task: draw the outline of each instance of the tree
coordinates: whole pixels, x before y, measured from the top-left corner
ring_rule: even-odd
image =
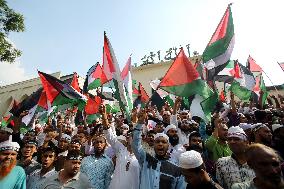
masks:
[[[21,56],[21,51],[15,48],[15,47],[12,42],[8,39],[8,36],[10,32],[23,32],[25,29],[24,22],[24,18],[22,14],[16,13],[13,9],[9,8],[6,1],[4,0],[0,0],[0,61],[3,62],[13,63],[17,57]]]

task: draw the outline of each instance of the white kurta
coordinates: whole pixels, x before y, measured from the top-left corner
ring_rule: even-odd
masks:
[[[138,189],[139,187],[139,179],[140,167],[138,162],[134,154],[130,154],[130,153],[124,145],[120,142],[117,139],[116,133],[111,129],[107,129],[109,130],[104,131],[108,142],[112,147],[115,151],[116,155],[116,164],[113,176],[110,184],[109,189],[121,189],[119,188],[128,189]],[[129,167],[127,171],[127,168],[127,164],[129,164]]]

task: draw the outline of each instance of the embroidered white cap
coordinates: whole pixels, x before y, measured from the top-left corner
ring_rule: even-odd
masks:
[[[158,134],[154,135],[154,140],[155,140],[160,137],[164,137],[169,143],[169,138],[166,134],[162,133],[156,133]]]
[[[177,127],[175,125],[171,124],[167,126],[164,130],[165,134],[166,133],[171,129],[173,129],[177,130]]]
[[[9,150],[18,151],[20,148],[19,144],[16,142],[12,142],[11,138],[10,136],[9,140],[5,141],[0,143],[0,151],[4,151]]]
[[[246,123],[241,123],[240,122],[239,127],[243,129],[244,131],[248,129],[252,129],[253,125],[252,127],[252,124]]]
[[[276,129],[284,127],[283,125],[279,124],[274,124],[273,123],[272,128],[273,133]]]
[[[71,137],[69,135],[65,134],[64,133],[61,137],[61,139],[64,139],[70,143],[71,141]]]
[[[5,131],[9,133],[10,134],[14,133],[12,132],[14,131],[10,128],[6,127],[0,127],[1,132],[2,131]]]
[[[203,160],[200,153],[196,151],[192,150],[188,151],[187,151],[181,154],[179,158],[179,167],[183,168],[184,169],[190,169],[198,167],[202,165],[203,164]]]
[[[235,137],[239,138],[243,140],[247,140],[247,136],[244,131],[243,129],[238,126],[233,126],[229,128],[228,131],[228,137]]]

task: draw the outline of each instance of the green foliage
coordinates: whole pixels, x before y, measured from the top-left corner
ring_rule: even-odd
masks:
[[[21,51],[15,48],[13,44],[9,41],[8,36],[10,32],[23,32],[25,29],[24,22],[24,18],[22,14],[16,13],[13,9],[9,8],[6,1],[4,0],[0,0],[0,61],[3,62],[13,63],[17,57],[21,56]]]

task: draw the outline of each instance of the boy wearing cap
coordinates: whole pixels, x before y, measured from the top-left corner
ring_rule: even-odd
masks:
[[[23,168],[19,166],[16,166],[17,162],[16,158],[17,158],[18,151],[20,147],[18,143],[7,140],[9,141],[1,142],[0,145],[0,188],[11,189],[26,189],[26,177],[25,172]]]
[[[191,150],[181,154],[179,158],[179,166],[181,169],[181,173],[185,178],[186,183],[187,181],[187,185],[186,189],[222,189],[222,187],[213,181],[209,175],[206,171],[201,154],[193,150]]]
[[[46,179],[51,176],[55,174],[56,172],[54,167],[57,156],[57,150],[55,146],[52,142],[49,142],[47,147],[46,147],[42,149],[41,160],[42,167],[41,168],[34,171],[29,177],[27,183],[27,188],[30,189],[41,189]]]
[[[167,153],[169,146],[169,139],[167,135],[163,133],[156,134],[154,138],[155,142],[154,143],[155,157],[152,156],[146,153],[143,149],[141,142],[142,127],[145,122],[147,116],[146,111],[142,109],[138,114],[138,122],[133,134],[133,140],[132,147],[135,155],[141,167],[140,178],[140,189],[152,189],[156,188],[171,189],[177,189],[184,188],[184,182],[181,176],[179,167],[174,164],[169,160],[169,156]]]
[[[217,161],[216,166],[216,177],[220,185],[225,189],[230,189],[233,184],[236,183],[244,182],[252,180],[255,176],[254,172],[247,164],[246,156],[245,154],[248,147],[249,141],[248,143],[247,137],[244,131],[238,126],[234,127],[234,126],[229,128],[228,133],[228,143],[231,150],[233,152],[231,156],[221,158]]]
[[[38,152],[37,151],[37,142],[35,141],[27,141],[24,145],[22,149],[21,150],[21,158],[19,162],[18,163],[19,166],[23,167],[27,176],[28,176],[34,171],[37,169],[40,169],[41,165],[35,160],[33,158],[34,153]]]
[[[45,181],[42,188],[49,189],[60,188],[64,189],[66,188],[87,189],[92,188],[91,184],[88,178],[85,174],[80,172],[80,168],[82,159],[83,158],[80,154],[80,151],[69,151],[66,157],[66,159],[64,163],[63,169],[45,180]]]

